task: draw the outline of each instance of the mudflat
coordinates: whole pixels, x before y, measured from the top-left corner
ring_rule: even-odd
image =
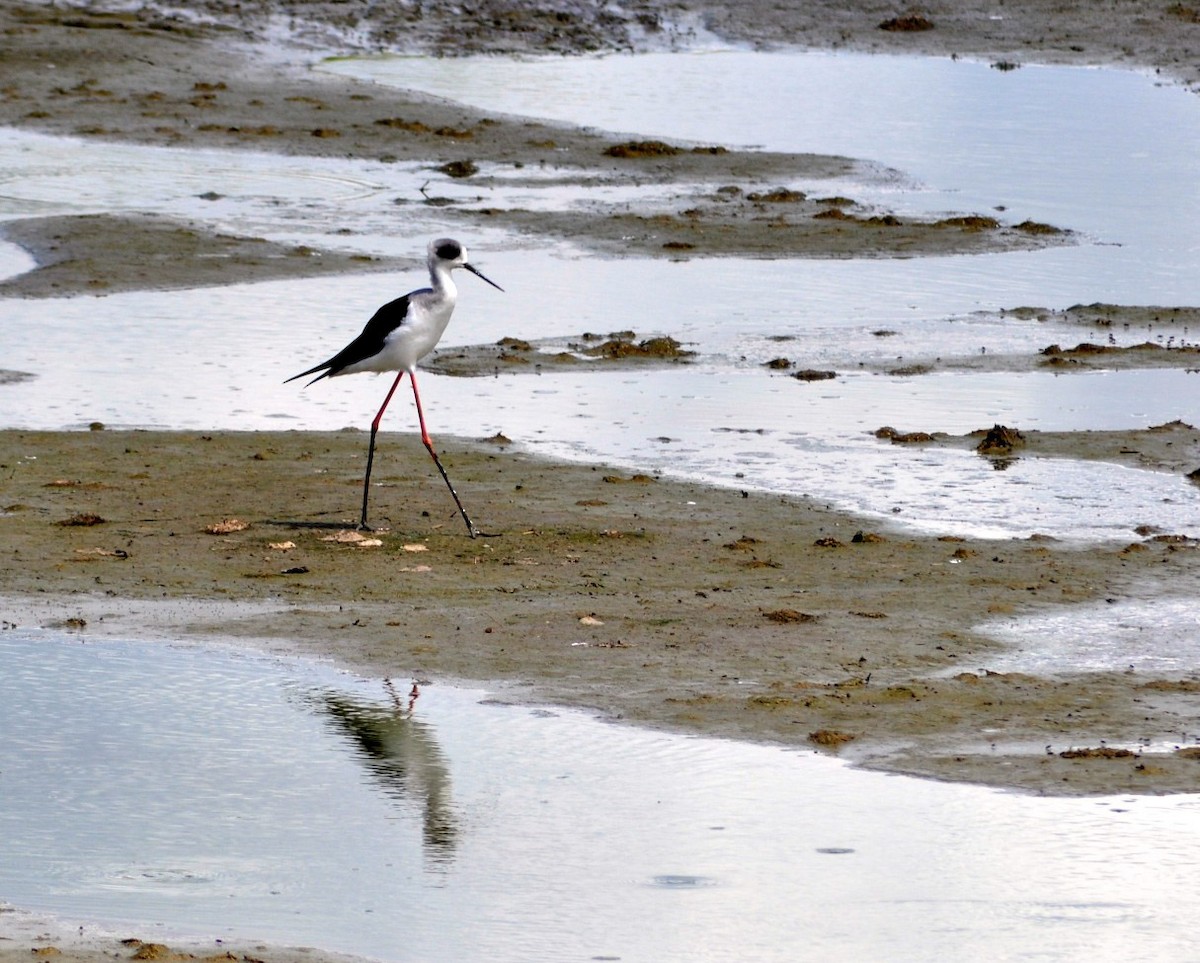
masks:
[[[532,699],[585,707],[638,724],[813,747],[888,770],[1050,794],[1191,792],[1200,787],[1200,756],[1185,734],[1197,732],[1199,676],[1120,671],[1039,675],[994,671],[1004,651],[987,626],[1063,605],[1100,606],[1152,596],[1166,579],[1178,594],[1195,594],[1199,559],[1192,540],[1121,518],[1128,540],[1084,547],[1043,537],[1003,540],[905,534],[807,500],[535,459],[501,438],[442,440],[442,455],[477,523],[500,537],[471,540],[414,435],[383,435],[373,496],[378,533],[353,533],[367,439],[364,433],[117,432],[0,432],[3,615],[8,624],[60,625],[80,632],[246,639],[246,644],[323,655],[370,673],[424,679],[514,682]],[[969,210],[949,223],[906,222],[850,198],[790,196],[780,182],[871,171],[863,159],[734,151],[710,145],[633,142],[569,127],[493,116],[429,97],[352,82],[309,69],[316,52],[411,45],[436,53],[627,50],[647,39],[685,44],[699,31],[749,43],[978,56],[999,61],[1121,64],[1160,71],[1170,82],[1197,84],[1193,46],[1200,14],[1182,3],[1149,12],[1134,4],[1041,2],[924,4],[920,21],[881,26],[904,12],[871,3],[727,4],[709,1],[681,9],[647,2],[628,15],[568,1],[519,12],[485,1],[469,29],[433,7],[417,22],[399,5],[369,22],[342,3],[191,4],[191,15],[0,2],[0,124],[85,137],[430,163],[431,177],[462,176],[471,164],[554,164],[564,185],[644,181],[662,185],[661,199],[641,210],[444,212],[461,233],[483,220],[536,234],[580,237],[600,251],[677,256],[875,257],[978,252],[1074,242],[1068,225],[1012,225]],[[0,227],[37,258],[37,269],[0,283],[0,297],[39,297],[393,268],[396,262],[267,245],[259,239],[222,237],[196,224],[100,215],[28,219]],[[1136,432],[1025,433],[1015,453],[1103,459],[1183,474],[1200,465],[1197,429],[1175,422]],[[1195,365],[1185,350],[1107,351],[1076,346],[977,365]],[[0,961],[54,944],[71,960],[141,951],[107,938],[88,941],[36,918],[0,948]],[[978,446],[979,437],[908,437],[879,442]],[[1105,316],[1138,320],[1150,312],[1195,309],[1105,306]],[[260,44],[287,17],[293,47]],[[243,946],[255,959],[292,960],[292,950]],[[172,268],[145,275],[147,251]],[[224,271],[204,273],[219,253]]]
[[[501,680],[525,685],[530,698],[598,709],[615,719],[838,751],[868,766],[1049,793],[1190,791],[1196,787],[1198,752],[1181,741],[1193,729],[1200,679],[1119,671],[1043,677],[990,670],[1005,648],[987,634],[988,624],[1067,604],[1087,606],[1136,597],[1164,578],[1185,594],[1200,572],[1195,543],[1174,533],[1142,530],[1131,517],[1125,543],[1082,547],[1044,537],[996,540],[880,532],[865,520],[804,500],[538,459],[510,448],[502,438],[444,444],[442,458],[477,526],[500,537],[471,539],[417,437],[383,433],[373,478],[372,533],[356,533],[366,433],[97,432],[3,432],[6,619],[103,633],[230,636],[326,656],[375,674],[426,679]],[[1196,429],[1178,423],[1143,432],[1024,435],[1024,450],[1167,466],[1200,443]],[[1137,745],[1174,741],[1179,751],[1142,755]],[[940,438],[932,443],[978,444],[978,440]]]

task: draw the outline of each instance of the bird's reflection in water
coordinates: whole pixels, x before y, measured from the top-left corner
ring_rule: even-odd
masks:
[[[384,684],[392,703],[392,707],[356,702],[342,693],[326,693],[321,697],[320,705],[363,755],[368,770],[389,796],[406,806],[417,806],[422,814],[422,831],[425,855],[437,864],[453,860],[459,834],[458,820],[452,804],[449,769],[432,727],[415,717],[414,710],[419,691],[415,682],[407,697],[401,697],[389,679]]]

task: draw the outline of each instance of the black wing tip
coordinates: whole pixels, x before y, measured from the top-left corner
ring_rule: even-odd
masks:
[[[333,372],[327,365],[320,365],[302,372],[285,380],[283,383],[286,384],[304,377],[319,371],[320,373],[310,381],[306,383],[303,387],[307,387],[318,381],[331,376]]]

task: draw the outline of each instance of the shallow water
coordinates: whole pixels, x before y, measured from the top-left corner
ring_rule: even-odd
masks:
[[[1050,675],[1070,672],[1111,671],[1151,672],[1169,676],[1194,672],[1200,661],[1200,616],[1193,598],[1168,595],[1150,601],[1116,600],[1071,606],[1068,611],[1052,611],[982,626],[980,631],[1009,646],[1009,650],[995,658],[993,671],[1016,671]]]
[[[74,918],[136,921],[142,937],[262,938],[399,960],[502,959],[725,960],[1007,958],[1186,959],[1200,954],[1200,939],[1188,922],[1200,908],[1194,869],[1200,857],[1200,801],[1195,798],[1042,799],[856,771],[820,755],[606,725],[584,714],[502,704],[477,691],[427,685],[410,707],[408,681],[392,688],[309,663],[158,643],[132,643],[17,629],[0,634],[0,781],[0,891],[13,903]]]
[[[1194,94],[1131,71],[1035,66],[1004,73],[977,61],[846,53],[711,51],[509,61],[492,57],[442,59],[386,57],[331,61],[324,69],[427,92],[486,109],[617,131],[776,150],[840,154],[892,166],[913,181],[885,189],[886,202],[902,212],[987,211],[1002,204],[1004,218],[1046,220],[1122,248],[1111,261],[1095,250],[1062,283],[1130,287],[1148,304],[1179,283],[1194,293],[1160,303],[1196,302],[1194,269],[1200,241],[1181,227],[1200,214],[1200,193],[1189,188],[1200,174],[1200,112]],[[1116,278],[1099,272],[1118,267]]]
[[[1020,427],[1144,427],[1177,419],[1199,423],[1193,375],[1176,372],[897,377],[858,372],[858,360],[908,365],[939,356],[1025,350],[1097,338],[1091,329],[995,317],[1001,307],[1091,302],[1199,304],[1198,194],[1188,189],[1200,166],[1200,108],[1195,98],[1136,73],[1028,66],[1005,74],[981,64],[938,59],[726,52],[524,62],[495,59],[342,62],[329,68],[384,77],[504,111],[530,112],[650,134],[850,154],[901,168],[915,183],[860,186],[900,210],[983,210],[1005,204],[1005,218],[1042,218],[1085,232],[1079,246],[1019,254],[884,261],[612,260],[584,256],[566,243],[539,244],[494,230],[471,232],[472,258],[508,289],[504,296],[466,279],[447,345],[622,329],[672,334],[700,350],[699,362],[681,372],[460,380],[424,377],[432,432],[480,437],[497,431],[547,454],[662,470],[720,483],[808,494],[895,524],[959,534],[1046,534],[1079,538],[1124,538],[1129,527],[1168,517],[1170,530],[1200,534],[1200,492],[1181,479],[1107,466],[1023,459],[1014,471],[995,473],[959,454],[911,452],[880,444],[864,434],[886,424],[905,430],[967,431],[1000,421]],[[36,373],[36,379],[0,387],[0,424],[21,427],[149,426],[208,429],[321,428],[366,425],[386,387],[379,379],[346,379],[302,391],[281,381],[338,349],[385,298],[424,282],[417,272],[5,304],[4,367]],[[392,255],[417,255],[427,236],[447,230],[439,210],[394,201],[416,199],[430,172],[411,166],[80,142],[0,131],[0,216],[136,209],[202,219],[223,230]],[[843,371],[838,381],[806,385],[762,371],[760,363],[782,354],[805,366]],[[1161,326],[1114,334],[1121,343],[1150,339],[1195,340],[1196,332]],[[531,175],[483,194],[496,205],[540,193]],[[1110,492],[1116,512],[1098,526],[1096,491]],[[384,427],[410,431],[412,411],[402,404]],[[437,188],[466,197],[480,189],[454,182]],[[571,203],[551,190],[549,203]]]

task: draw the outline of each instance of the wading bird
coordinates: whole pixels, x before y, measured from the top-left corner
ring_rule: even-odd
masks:
[[[383,414],[404,375],[408,374],[412,386],[422,440],[445,482],[472,538],[484,536],[473,524],[438,457],[427,431],[415,375],[416,364],[434,349],[447,327],[456,304],[457,290],[452,278],[452,271],[459,268],[467,270],[499,290],[504,291],[468,262],[466,249],[457,240],[442,238],[429,243],[427,258],[431,286],[413,291],[380,307],[357,337],[330,359],[288,379],[293,380],[318,373],[305,387],[325,378],[363,372],[399,372],[372,423],[364,481],[360,529],[369,530],[367,519],[370,480],[377,434]]]

